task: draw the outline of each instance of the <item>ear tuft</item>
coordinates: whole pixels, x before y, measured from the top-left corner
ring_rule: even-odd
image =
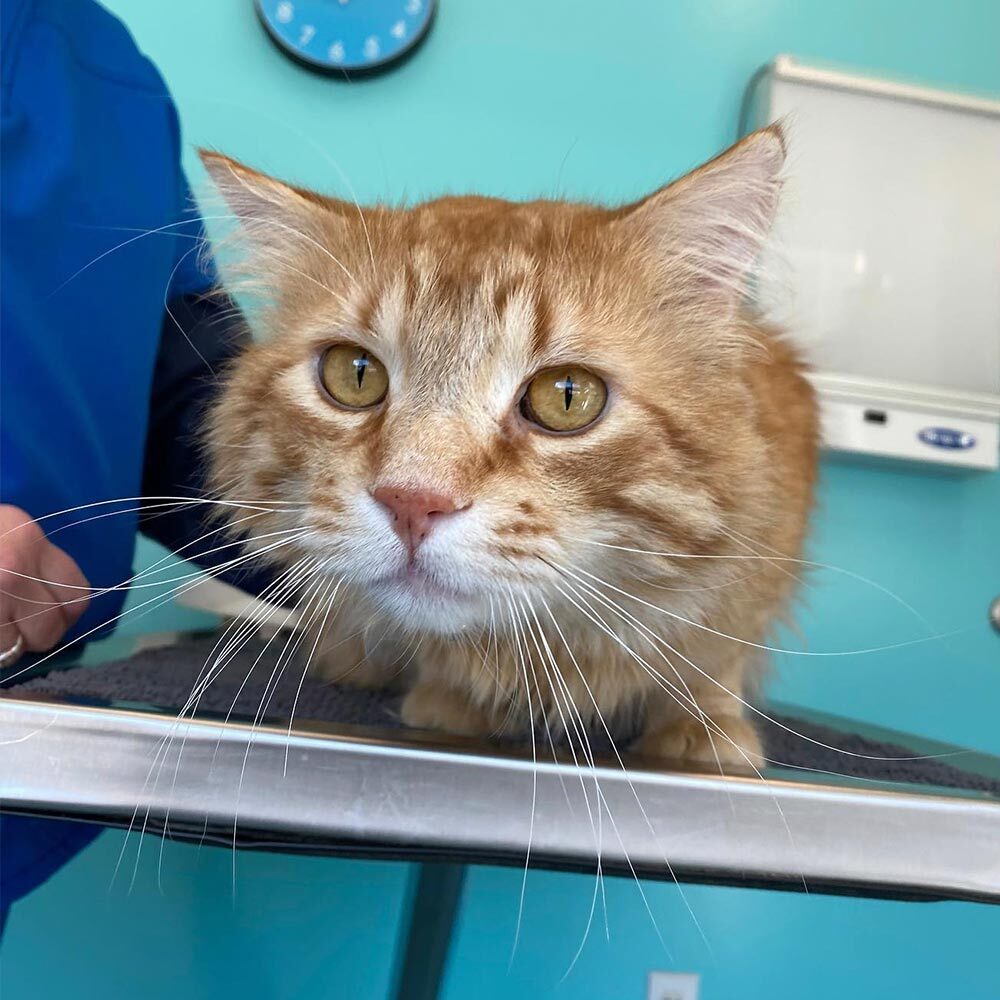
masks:
[[[342,214],[336,211],[334,201],[284,183],[220,153],[201,149],[199,154],[214,188],[202,193],[199,202],[212,209],[204,216],[212,221],[212,245],[224,284],[229,292],[270,301],[278,289],[290,285],[295,276],[321,286],[331,281],[325,272],[330,261],[339,263],[337,256],[326,246],[343,244],[349,235]]]
[[[307,199],[294,188],[223,154],[201,148],[198,154],[209,176],[225,203],[242,223],[287,216],[289,212],[300,211],[309,205]]]
[[[657,191],[627,211],[619,223],[630,228],[633,235],[643,240],[669,271],[673,287],[679,286],[693,296],[724,302],[730,308],[735,307],[744,295],[746,284],[774,220],[781,186],[781,173],[786,157],[786,138],[779,123],[749,135],[727,151],[668,186]]]

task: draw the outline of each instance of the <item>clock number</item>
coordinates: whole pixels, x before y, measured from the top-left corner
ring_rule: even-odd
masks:
[[[368,5],[344,0],[252,0],[257,16],[275,46],[285,54],[308,68],[336,76],[350,72],[379,71],[400,61],[417,48],[429,30],[438,0],[382,0]],[[356,7],[356,17],[348,15]]]

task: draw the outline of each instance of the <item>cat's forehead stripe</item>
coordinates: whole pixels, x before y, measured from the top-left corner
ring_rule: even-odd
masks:
[[[572,325],[565,309],[531,273],[486,273],[464,282],[437,269],[430,275],[415,260],[376,286],[354,288],[344,332],[354,328],[362,340],[369,335],[388,362],[395,353],[398,363],[412,375],[419,374],[423,379],[464,378],[490,374],[503,380],[516,368],[518,381],[530,373],[530,367],[548,356],[554,344],[570,340]]]

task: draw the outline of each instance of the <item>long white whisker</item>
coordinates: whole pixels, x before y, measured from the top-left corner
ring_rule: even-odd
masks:
[[[79,511],[91,509],[112,504],[131,503],[143,503],[154,500],[159,506],[173,500],[182,505],[204,504],[274,513],[287,509],[302,509],[302,505],[283,501],[266,501],[273,506],[263,506],[261,501],[250,502],[191,497],[165,496],[144,497],[139,495],[91,502],[46,514],[33,519],[33,523],[41,524],[49,520]],[[19,523],[0,534],[1,539],[27,525]]]
[[[654,840],[657,840],[657,835],[643,805],[626,766],[619,752],[618,748],[588,681],[547,602],[542,599],[542,603],[574,666],[580,679],[584,686],[598,719],[624,775],[641,814]],[[676,875],[668,858],[663,856],[668,871],[689,914],[702,939],[711,953],[711,946]]]
[[[658,649],[654,646],[657,653],[671,669],[683,691],[687,701],[697,714],[692,716],[701,722],[707,736],[717,768],[722,776],[724,771],[713,734],[713,728],[720,732],[719,727],[708,725],[707,716],[701,708],[687,683],[672,661]],[[639,621],[599,593],[595,591],[593,587],[588,587],[603,603],[612,606],[622,619],[635,627],[642,625]],[[577,595],[600,618],[599,614],[587,600],[578,588],[572,588]],[[676,702],[675,688],[671,693]],[[730,794],[730,803],[732,807],[732,799]]]
[[[232,845],[232,898],[236,899],[237,863],[238,815],[247,766],[253,746],[256,728],[260,723],[273,695],[272,684],[275,689],[287,662],[301,643],[314,613],[309,610],[313,600],[319,594],[323,581],[322,577],[312,585],[312,590],[303,595],[302,601],[305,605],[300,617],[306,620],[305,628],[298,632],[290,634],[283,649],[279,655],[264,690],[261,704],[252,723],[241,767],[234,810]],[[312,571],[314,577],[321,573],[325,564],[321,564]],[[321,604],[317,600],[316,609]]]
[[[195,353],[215,378],[217,375],[216,371],[198,349],[184,327],[177,319],[170,308],[168,302],[168,297],[175,275],[186,259],[193,253],[197,252],[202,248],[203,242],[200,237],[195,237],[197,244],[180,255],[165,283],[163,297],[163,305],[164,311]]]
[[[579,587],[586,587],[588,591],[627,623],[632,625],[663,661],[668,664],[684,689],[685,697],[695,711],[690,710],[679,695],[677,687],[644,659],[638,656],[626,644],[622,645],[661,689],[671,695],[675,702],[690,715],[700,721],[708,736],[720,774],[724,773],[712,733],[719,735],[736,750],[756,776],[768,787],[774,807],[781,821],[794,854],[798,855],[798,848],[784,812],[769,783],[746,750],[728,735],[698,704],[693,694],[674,664],[656,645],[656,636],[641,621],[587,583],[575,587],[567,581],[567,585],[603,623],[603,620],[587,599]],[[809,890],[805,877],[800,876],[804,891],[808,894]],[[734,802],[730,794],[729,800],[731,810]],[[668,649],[676,653],[672,646],[666,644]]]
[[[824,743],[794,730],[762,711],[728,688],[709,673],[703,670],[664,640],[650,631],[651,636],[655,642],[664,644],[676,655],[709,681],[732,697],[746,709],[776,726],[797,737],[829,750],[857,758],[885,761],[893,761],[933,759],[958,755],[963,751],[956,751],[931,755],[919,755],[904,757],[887,757],[854,753]],[[598,579],[591,574],[585,573],[603,586],[620,593],[624,593],[617,588]],[[564,567],[562,569],[579,582],[586,583]],[[656,610],[656,605],[649,606]],[[649,602],[639,601],[644,604]]]
[[[176,589],[167,595],[158,595],[123,611],[112,618],[93,627],[74,639],[73,643],[80,642],[97,632],[115,623],[126,615],[134,613],[155,602],[157,607],[200,584],[202,579],[200,573],[197,579]],[[204,574],[208,577],[216,576],[283,545],[288,545],[307,535],[309,531],[304,531],[297,535],[275,542],[258,551],[238,557]],[[61,646],[5,677],[3,681],[8,682],[41,665],[62,652],[65,646]]]
[[[317,631],[315,640],[305,663],[294,697],[290,713],[288,727],[288,740],[286,744],[283,768],[283,777],[287,776],[288,755],[295,715],[301,691],[311,663],[315,655],[319,643],[327,627],[329,616],[337,597],[344,579],[343,576],[337,580],[329,599],[323,619]]]
[[[884,594],[903,608],[924,625],[932,637],[936,633],[936,629],[930,621],[902,597],[876,581],[844,568],[822,563],[806,562],[808,568],[816,568],[839,574],[858,581]],[[728,534],[734,541],[758,555],[752,545],[770,552],[773,556],[767,561],[778,569],[776,558],[784,561],[787,557],[778,550],[752,539],[733,529],[723,528],[724,533]],[[788,574],[803,586],[811,586],[808,582],[793,574]]]
[[[226,651],[233,647],[234,639],[227,646],[220,654],[206,674],[205,668],[202,669],[189,697],[171,728],[170,732],[164,737],[156,756],[158,758],[162,750],[164,763],[166,759],[166,754],[171,746],[177,729],[180,725],[187,710],[191,708],[191,717],[185,730],[174,771],[174,780],[176,780],[190,727],[198,708],[202,696],[207,689],[221,673],[228,662],[226,658]],[[258,607],[248,622],[240,622],[239,619],[234,620],[226,631],[216,644],[217,649],[227,634],[235,627],[237,635],[243,634],[245,638],[238,645],[230,654],[230,660],[247,641],[268,612],[267,607]],[[290,582],[290,578],[296,569],[307,563],[316,562],[304,558],[284,573],[274,584],[284,581],[281,591],[282,600],[293,591],[302,575],[300,571],[294,582]],[[147,809],[140,835],[133,874],[129,889],[131,893],[137,875],[143,841],[150,815],[151,802]],[[244,685],[263,654],[263,650],[245,679]],[[147,776],[147,783],[156,765],[156,757]],[[154,792],[159,779],[159,771],[153,787]],[[165,825],[169,822],[169,802]],[[158,868],[158,885],[160,882],[161,868]],[[161,840],[161,845],[160,857],[162,866],[162,851],[163,845]],[[206,661],[206,668],[212,655],[211,653]],[[218,753],[219,743],[217,743],[215,752]],[[214,757],[209,773],[214,765]],[[225,718],[228,723],[229,716]],[[161,762],[160,772],[163,766]]]
[[[873,588],[883,593],[909,612],[925,625],[932,634],[929,638],[945,638],[958,633],[936,634],[936,630],[923,615],[897,594],[872,579],[845,568],[830,564],[792,557],[782,554],[773,556],[730,554],[700,554],[650,550],[591,540],[580,539],[587,544],[642,555],[666,557],[671,559],[688,560],[763,561],[775,566],[779,563],[788,563],[800,565],[806,568],[819,569],[846,576]]]
[[[164,756],[164,764],[177,730],[189,708],[191,713],[179,747],[164,820],[164,833],[168,828],[170,811],[180,767],[190,730],[204,694],[251,637],[270,612],[270,601],[282,603],[292,595],[303,577],[316,562],[315,557],[302,557],[282,573],[269,585],[258,599],[251,599],[244,608],[244,612],[254,609],[248,619],[235,618],[215,643],[196,679],[188,698],[167,735],[168,744]],[[162,892],[162,874],[163,840],[161,840],[157,877],[158,886]],[[152,788],[154,793],[159,778]],[[147,809],[146,821],[150,817]],[[215,754],[219,745],[217,741]]]
[[[182,708],[170,731],[161,740],[157,748],[145,780],[139,794],[141,798],[148,785],[162,753],[165,753],[172,741],[173,735],[180,724],[187,707],[196,702],[196,691],[200,679],[204,671],[204,667],[187,702]],[[118,860],[114,869],[109,887],[110,891],[117,878],[131,834],[134,828],[136,819],[141,806],[141,801],[138,801],[120,850]],[[282,580],[292,573],[295,567],[293,566],[269,585],[262,597],[273,588],[277,587]],[[216,643],[216,649],[221,644],[231,630],[240,625],[239,620],[234,620]],[[130,887],[130,891],[136,877],[141,849],[141,838]],[[150,805],[147,809],[143,827],[144,833],[149,817]],[[249,601],[248,607],[253,606],[253,601]],[[305,560],[299,560],[296,566]],[[211,659],[211,652],[208,659]]]
[[[551,727],[548,711],[545,707],[545,701],[528,642],[525,627],[515,615],[515,606],[516,598],[508,584],[509,602],[512,618],[512,633],[517,643],[518,652],[527,666],[537,695],[540,713],[554,763],[559,764],[559,757]],[[561,771],[559,771],[559,780],[570,815],[575,815],[575,810]],[[509,711],[513,712],[513,704]]]
[[[753,648],[769,652],[808,657],[840,657],[862,655],[902,648],[953,637],[967,630],[957,630],[947,633],[875,647],[841,651],[816,651],[794,650],[758,643],[726,633],[656,605],[598,578],[581,568],[576,567],[579,572],[595,580],[610,589],[653,610],[705,632]]]
[[[596,844],[597,866],[591,902],[585,929],[575,953],[560,981],[565,980],[573,970],[587,942],[592,927],[598,892],[600,891],[604,908],[605,928],[608,924],[602,864],[604,799],[600,786],[595,763],[583,718],[558,665],[533,606],[531,614],[545,649],[558,689],[552,687],[553,699],[559,699],[560,691],[581,746],[581,752],[593,773],[597,813]],[[567,734],[568,738],[572,744],[572,738]]]
[[[328,256],[353,282],[357,283],[357,279],[330,250],[321,243],[304,233],[285,223],[264,217],[248,216],[240,217],[231,212],[181,220],[141,232],[99,254],[72,274],[53,290],[51,294],[55,294],[82,274],[105,258],[129,245],[149,236],[186,226],[196,225],[204,221],[223,221],[228,220],[251,221],[264,225],[274,226],[299,236]]]
[[[573,760],[594,838],[597,863],[593,895],[580,951],[588,938],[593,919],[597,896],[602,877],[601,858],[601,795],[595,770],[594,776],[597,808],[600,817],[595,819],[582,767],[575,748],[574,733],[579,741],[581,753],[594,771],[594,764],[582,725],[578,725],[573,713],[575,706],[571,697],[566,693],[567,707],[570,712],[569,723],[563,711],[561,693],[559,685],[563,680],[534,609],[522,599],[520,603],[521,612],[528,634],[539,656],[539,664],[546,678],[555,708]],[[529,611],[535,625],[534,629],[528,618]]]
[[[508,966],[508,970],[512,967],[521,932],[528,871],[533,840],[537,797],[537,753],[534,726],[534,714],[529,681],[519,639],[517,645],[518,660],[524,683],[528,707],[532,760],[532,794],[528,836],[525,861],[521,883],[515,931]],[[512,629],[512,633],[516,635],[517,625],[514,615],[513,596],[508,600]]]
[[[657,922],[643,890],[640,881],[625,847],[624,843],[612,814],[609,809],[608,818],[611,823],[628,865],[652,925],[660,943],[668,957],[671,953],[662,936]],[[625,650],[634,659],[642,665],[646,662],[631,650],[628,646],[613,633],[603,621],[596,619],[584,609],[556,583],[556,589],[572,604],[578,608],[582,613],[596,624],[611,638],[620,644]],[[707,947],[711,950],[711,946],[700,927],[700,925],[685,898],[685,902],[689,911],[705,942]],[[668,859],[664,856],[664,861],[680,890],[679,882],[673,872],[672,868]],[[638,799],[637,793],[633,787],[633,793],[637,800],[637,804],[645,816],[645,813],[641,803]],[[612,738],[611,742],[617,757],[618,753]],[[651,831],[653,830],[647,815],[645,820],[650,826]],[[620,762],[623,770],[627,770],[624,764],[619,757]],[[602,724],[605,722],[602,717]],[[656,836],[653,832],[654,840]],[[601,795],[603,800],[603,791]]]
[[[288,631],[291,623],[297,619],[301,622],[300,609],[306,598],[306,593],[302,593],[297,603],[289,609],[287,614],[279,626],[267,639],[251,665],[236,692],[232,702],[219,728],[219,734],[208,773],[213,771],[226,726],[230,720],[244,689],[273,642],[282,631]],[[257,616],[246,624],[242,635],[237,635],[220,654],[216,662],[232,660],[255,634],[262,618]],[[314,556],[302,561],[300,570],[292,580],[286,583],[282,602],[301,588],[319,569],[320,558]],[[266,615],[269,609],[265,608],[260,611],[261,616]],[[295,634],[289,630],[289,642]],[[206,679],[206,686],[211,683],[211,679]]]
[[[113,592],[146,589],[161,589],[168,584],[199,578],[215,567],[201,568],[177,576],[144,583],[134,582],[171,568],[169,564],[156,569],[168,560],[169,555],[160,559],[153,565],[119,584],[102,588],[90,588],[86,596],[65,601],[42,601],[24,598],[20,598],[23,602],[42,606],[46,609],[53,606],[66,606],[91,600]],[[9,570],[11,575],[31,581],[78,590],[88,589],[45,579]],[[302,526],[259,534],[254,536],[254,541],[303,532]],[[246,546],[246,539],[238,539],[204,551],[201,556],[212,555],[229,548]],[[45,612],[39,611],[15,620],[15,624]],[[245,554],[250,558],[256,555],[256,550]],[[0,593],[11,593],[0,588]],[[184,546],[174,552],[178,554]],[[262,515],[250,515],[256,517]]]

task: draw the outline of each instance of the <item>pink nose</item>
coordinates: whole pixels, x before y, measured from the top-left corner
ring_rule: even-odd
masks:
[[[381,487],[373,491],[374,499],[387,509],[393,518],[393,528],[412,554],[430,533],[436,521],[457,511],[459,507],[451,497],[431,490],[394,487]]]

